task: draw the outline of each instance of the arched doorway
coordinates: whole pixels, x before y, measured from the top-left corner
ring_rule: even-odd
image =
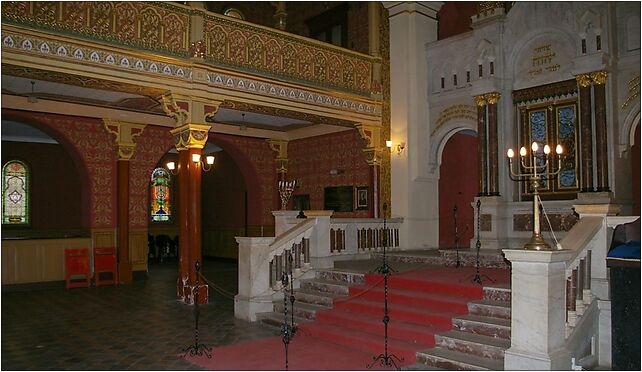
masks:
[[[474,212],[471,205],[479,190],[477,175],[478,162],[477,145],[477,134],[473,131],[468,129],[457,132],[448,139],[442,151],[439,177],[439,248],[450,248],[455,246],[455,226],[454,209],[457,208],[457,229],[459,240],[459,247],[468,247],[470,239],[474,236],[475,227],[473,221]]]
[[[29,201],[30,224],[26,227],[19,227],[21,233],[38,237],[43,230],[54,236],[89,236],[89,211],[87,174],[75,149],[66,142],[65,138],[46,126],[18,120],[3,118],[2,123],[2,165],[11,160],[16,159],[24,161],[30,169]],[[3,235],[11,233],[12,227],[3,225]]]

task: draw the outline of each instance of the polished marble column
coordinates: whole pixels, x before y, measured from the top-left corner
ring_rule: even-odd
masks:
[[[488,160],[486,132],[486,117],[487,103],[484,95],[474,96],[475,102],[477,106],[477,121],[478,143],[478,149],[477,147],[479,162],[478,172],[479,188],[478,196],[488,196],[488,185],[487,170]]]
[[[498,126],[497,117],[497,105],[500,98],[500,93],[496,92],[492,92],[485,95],[487,103],[488,117],[488,136],[487,140],[488,146],[488,161],[488,196],[499,196],[498,152],[498,134],[497,130]]]
[[[581,145],[580,149],[581,167],[580,182],[581,188],[581,192],[590,192],[594,191],[593,180],[593,158],[592,154],[593,150],[592,142],[593,134],[591,118],[591,80],[589,74],[580,74],[576,76],[579,87],[579,109],[580,141]]]
[[[608,75],[607,71],[598,71],[591,73],[591,78],[593,82],[594,90],[595,118],[596,157],[597,163],[596,172],[597,180],[596,191],[601,192],[610,192],[608,172],[607,134],[606,111],[606,103],[605,86]]]

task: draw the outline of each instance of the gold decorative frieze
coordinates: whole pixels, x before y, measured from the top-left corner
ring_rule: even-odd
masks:
[[[535,102],[539,100],[554,98],[558,99],[570,97],[578,93],[578,85],[576,79],[571,79],[565,81],[529,88],[513,91],[513,103],[520,104],[522,103]]]
[[[221,105],[221,107],[242,111],[257,113],[267,115],[285,117],[309,122],[312,124],[327,124],[348,127],[354,127],[354,122],[352,121],[318,115],[305,112],[291,110],[265,106],[248,103],[229,100],[225,100]],[[287,130],[288,126],[283,126],[281,130]],[[272,126],[271,129],[275,130]]]
[[[258,72],[293,81],[312,85],[325,86],[361,95],[370,96],[372,92],[372,79],[373,63],[380,63],[378,58],[362,54],[306,38],[250,24],[227,17],[208,13],[204,18],[204,24],[206,48],[206,60],[225,65]]]
[[[103,119],[104,126],[107,131],[115,135],[118,148],[118,160],[129,161],[133,156],[136,145],[134,141],[134,138],[142,134],[142,133],[146,125],[107,119]]]
[[[593,84],[598,85],[602,85],[606,83],[608,76],[608,72],[606,71],[598,71],[594,72],[591,72],[590,75]]]
[[[384,148],[382,147],[379,147],[375,148],[367,148],[362,150],[365,154],[368,165],[373,166],[377,165],[380,166],[383,164],[384,155]]]
[[[454,119],[460,119],[466,121],[476,122],[477,118],[477,112],[475,106],[469,105],[459,104],[461,105],[454,105],[447,108],[442,111],[439,116],[435,123],[434,129],[432,130],[431,135],[432,137],[439,129],[439,128],[447,122]]]
[[[284,140],[267,139],[270,149],[276,153],[277,173],[287,173],[287,167],[288,163],[287,152],[288,141]]]
[[[190,10],[170,3],[135,2],[61,2],[35,1],[31,2],[12,1],[2,3],[2,23],[26,26],[30,28],[57,32],[87,39],[112,43],[119,43],[126,46],[141,48],[148,50],[174,53],[180,55],[186,55],[187,51],[190,23]]]
[[[101,48],[97,45],[90,47],[83,44],[68,42],[63,42],[52,38],[38,37],[23,33],[2,30],[2,48],[16,49],[48,58],[54,58],[76,62],[80,61],[101,66],[139,72],[143,72],[165,76],[192,80],[192,69],[188,67],[154,60],[130,54],[120,53]]]
[[[246,76],[242,77],[226,74],[216,72],[208,73],[208,81],[215,86],[221,86],[226,88],[286,99],[300,102],[311,103],[361,113],[376,115],[381,114],[381,106],[373,102],[365,102],[332,95],[326,94],[295,88],[285,85],[270,83],[260,80],[250,78]]]
[[[640,96],[640,75],[639,75],[628,81],[628,93],[627,97],[625,101],[621,106],[622,109],[626,108],[632,101]]]
[[[191,148],[202,149],[206,144],[208,137],[208,133],[211,127],[210,125],[194,124],[187,124],[169,131],[175,138],[175,146],[178,151],[186,150]]]
[[[580,87],[585,88],[590,86],[592,82],[591,78],[589,74],[580,74],[576,75],[576,80],[577,82]]]

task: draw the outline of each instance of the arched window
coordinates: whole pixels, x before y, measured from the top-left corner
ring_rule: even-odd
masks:
[[[27,225],[29,222],[29,179],[30,175],[27,167],[22,161],[13,160],[6,163],[3,169],[2,175],[3,179],[2,192],[2,224],[19,225]]]
[[[169,172],[163,168],[157,168],[152,172],[151,181],[151,188],[150,192],[151,198],[151,215],[152,221],[159,222],[165,222],[171,220],[171,182]]]

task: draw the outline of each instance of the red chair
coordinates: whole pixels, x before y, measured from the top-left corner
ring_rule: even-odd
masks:
[[[108,248],[94,248],[94,282],[96,286],[110,284],[118,285],[118,269],[116,249],[112,247]],[[106,279],[102,279],[100,274],[108,274],[106,273],[112,274]]]
[[[81,248],[77,249],[65,249],[65,272],[66,288],[85,287],[89,287],[91,278],[90,268],[89,253],[88,248]],[[72,276],[79,276],[81,275],[85,277],[82,281],[76,278],[72,279]]]

